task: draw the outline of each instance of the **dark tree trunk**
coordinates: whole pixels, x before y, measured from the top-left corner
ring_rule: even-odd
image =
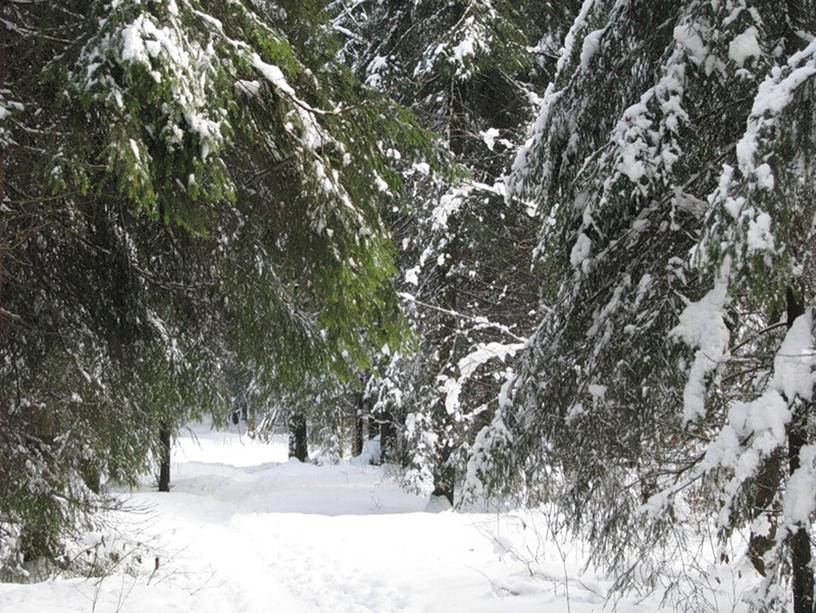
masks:
[[[752,520],[767,512],[769,507],[773,502],[782,478],[781,472],[784,468],[784,455],[780,453],[775,455],[767,461],[765,465],[757,475],[752,486],[751,495],[753,509],[750,516]],[[765,562],[763,557],[774,545],[777,528],[773,522],[768,534],[751,533],[749,541],[748,554],[753,566],[761,576],[766,576]]]
[[[366,373],[360,376],[360,390],[357,399],[355,412],[353,433],[352,440],[352,457],[358,456],[362,453],[365,440],[369,439],[368,432],[367,413],[366,390],[368,377]]]
[[[80,462],[80,472],[86,486],[93,492],[97,494],[101,493],[101,473],[96,463],[95,462],[88,460]]]
[[[814,577],[812,565],[810,534],[805,527],[800,527],[790,539],[792,569],[793,575],[792,580],[794,613],[814,613]],[[789,434],[789,464],[791,474],[799,468],[799,452],[806,442],[803,432],[804,428],[800,424],[799,428]]]
[[[801,526],[793,535],[790,540],[792,571],[793,575],[792,580],[794,613],[813,613],[814,597],[814,574],[811,565],[812,557],[811,553],[810,536],[805,527]],[[803,415],[795,416],[789,427],[788,436],[788,455],[789,469],[791,476],[800,466],[799,452],[807,443],[806,420]],[[788,288],[786,295],[787,307],[787,321],[788,329],[792,326],[796,318],[802,315],[805,311],[803,302],[796,295],[792,288]]]
[[[299,412],[291,412],[289,416],[289,421],[288,425],[289,433],[289,457],[297,458],[299,461],[304,462],[308,460],[307,432],[307,424],[305,415]]]
[[[354,419],[354,425],[352,441],[352,457],[358,456],[362,453],[363,443],[363,423],[362,404],[360,400],[356,409]]]
[[[0,222],[0,331],[2,331],[6,317],[6,312],[2,309],[3,303],[5,276],[4,263],[5,254],[8,247],[8,241],[5,217]],[[7,27],[5,22],[0,22],[0,89],[5,89],[7,76],[7,59],[6,55],[7,35]],[[5,197],[5,174],[6,156],[4,147],[0,147],[0,206],[4,205]],[[4,10],[0,14],[6,19],[6,14]]]
[[[452,506],[454,502],[454,473],[453,469],[445,465],[434,478],[434,489],[431,496],[440,497],[445,497]]]
[[[396,443],[396,429],[391,415],[384,411],[379,417],[379,425],[381,456],[381,463],[391,460],[394,455],[394,450]]]
[[[171,442],[171,431],[169,425],[165,422],[160,425],[159,437],[160,447],[160,467],[158,483],[158,490],[161,492],[170,492],[170,464]]]

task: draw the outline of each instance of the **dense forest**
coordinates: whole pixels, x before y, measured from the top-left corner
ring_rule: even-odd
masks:
[[[261,442],[287,431],[290,456],[383,464],[401,487],[462,512],[482,504],[494,509],[546,509],[551,530],[588,543],[588,561],[613,577],[613,594],[656,592],[675,610],[708,611],[701,570],[689,566],[678,580],[671,565],[709,537],[719,565],[742,560],[749,584],[739,598],[743,610],[814,612],[816,472],[816,1],[805,0],[6,0],[0,12],[0,581],[25,581],[34,567],[65,567],[63,551],[121,503],[118,492],[155,476],[154,486],[172,496],[171,447],[189,422],[243,423],[248,435]]]

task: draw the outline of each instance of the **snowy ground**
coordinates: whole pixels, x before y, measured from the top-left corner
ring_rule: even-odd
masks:
[[[286,447],[282,440],[266,445],[229,432],[214,432],[200,425],[180,439],[174,450],[172,493],[163,495],[146,489],[126,495],[132,511],[115,517],[128,542],[142,542],[142,546],[122,545],[123,563],[104,579],[59,579],[32,585],[0,584],[0,611],[20,613],[118,612],[279,613],[497,612],[585,613],[602,610],[608,582],[581,572],[579,548],[562,548],[523,527],[519,516],[475,513],[425,512],[427,500],[400,491],[380,468],[349,465],[319,466],[286,461]],[[533,544],[539,558],[534,579],[519,561],[497,551],[496,538]],[[627,613],[658,612],[657,599],[638,603],[618,602],[618,610]]]

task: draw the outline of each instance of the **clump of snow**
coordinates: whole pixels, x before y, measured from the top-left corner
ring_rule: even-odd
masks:
[[[743,67],[748,59],[761,56],[761,49],[757,37],[758,32],[756,27],[751,26],[732,40],[729,45],[729,58],[736,63],[739,67]]]
[[[280,68],[278,66],[264,62],[257,53],[254,53],[251,58],[254,67],[264,78],[275,86],[279,90],[285,94],[291,96],[295,96],[295,91],[289,84]]]
[[[715,470],[721,467],[731,468],[733,477],[723,490],[727,501],[722,509],[719,520],[721,527],[728,524],[732,500],[737,495],[742,484],[754,476],[762,463],[778,449],[787,445],[787,427],[793,417],[792,408],[798,399],[805,402],[812,401],[816,384],[816,354],[812,332],[813,314],[809,311],[794,321],[774,359],[774,374],[769,386],[757,399],[749,402],[735,401],[729,409],[727,422],[715,441],[708,448],[703,465],[706,470]],[[808,505],[812,509],[813,490],[802,491],[813,483],[813,456],[809,450],[803,449],[801,468],[791,478],[793,491],[785,497],[785,504],[791,504],[791,509],[783,507],[785,516],[791,523],[798,523]]]
[[[357,466],[378,465],[381,461],[381,449],[380,439],[379,435],[365,441],[360,455],[354,457],[348,462],[351,464]]]
[[[365,84],[371,87],[378,89],[382,87],[383,79],[381,74],[387,66],[387,58],[377,55],[376,55],[367,66]]]
[[[235,87],[236,91],[249,95],[250,97],[257,96],[260,90],[260,82],[256,80],[236,80]]]
[[[495,342],[477,344],[476,349],[459,360],[458,365],[461,378],[470,378],[478,367],[492,359],[497,358],[503,362],[508,356],[512,356],[524,347],[524,343],[515,343],[507,344]]]
[[[590,256],[592,243],[589,237],[582,232],[577,235],[576,241],[571,251],[570,258],[570,262],[573,267],[576,268],[580,267]]]
[[[489,150],[492,151],[494,150],[496,138],[500,135],[499,130],[495,128],[490,128],[487,130],[479,133]]]
[[[697,65],[704,65],[709,54],[709,51],[700,34],[693,25],[689,23],[685,23],[674,28],[673,33],[674,40],[681,46]]]
[[[465,198],[469,195],[472,190],[470,186],[465,185],[454,189],[444,194],[440,199],[439,204],[432,210],[432,222],[434,231],[439,231],[447,229],[448,218],[459,210],[464,202]]]
[[[598,384],[590,384],[587,389],[590,394],[595,402],[603,402],[605,398],[607,390],[606,386]]]
[[[772,127],[779,117],[792,101],[795,93],[806,81],[816,75],[816,40],[813,40],[805,49],[791,57],[785,71],[777,67],[760,85],[755,96],[746,131],[738,143],[736,151],[740,170],[745,176],[752,177],[757,170],[757,165],[755,160],[762,132]],[[766,177],[770,169],[763,168],[760,172],[762,177]]]
[[[763,212],[758,215],[749,221],[747,237],[747,244],[748,252],[759,251],[773,251],[775,242],[774,237],[771,231],[771,218],[769,214]]]
[[[798,397],[806,402],[812,401],[816,382],[816,353],[814,346],[814,339],[811,332],[813,325],[813,314],[811,310],[796,319],[787,334],[774,360],[774,387],[787,398],[791,400]]]
[[[687,424],[701,418],[705,412],[704,406],[707,386],[706,379],[720,364],[725,358],[730,335],[723,318],[723,311],[727,297],[727,282],[721,278],[709,292],[699,301],[689,303],[680,315],[680,323],[669,333],[674,337],[681,339],[690,346],[697,349],[683,394],[684,404],[683,422]]]
[[[580,57],[580,66],[581,70],[586,70],[593,56],[597,51],[599,47],[601,38],[605,30],[597,30],[587,34],[584,39]]]
[[[410,284],[416,286],[418,285],[419,281],[418,275],[420,271],[420,266],[416,266],[405,270],[404,276],[405,282]]]
[[[791,476],[786,489],[783,503],[785,524],[791,528],[798,527],[808,527],[811,523],[811,518],[816,508],[816,445],[807,445],[801,448],[799,459],[800,466]]]

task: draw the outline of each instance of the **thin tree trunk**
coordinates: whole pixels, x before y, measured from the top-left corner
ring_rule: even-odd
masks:
[[[0,309],[4,306],[3,305],[4,285],[6,276],[4,266],[5,255],[8,248],[8,239],[5,219],[0,219]],[[5,22],[0,22],[0,88],[5,89],[8,70],[7,65],[6,47],[7,43],[7,27]],[[5,147],[0,144],[0,208],[4,204],[5,198],[5,178],[6,156]],[[1,310],[0,310],[0,332],[4,325],[5,316]],[[6,17],[5,9],[0,15]]]
[[[443,466],[439,473],[434,477],[434,489],[431,496],[438,497],[445,497],[452,506],[454,502],[454,473],[453,469],[447,466]]]
[[[169,425],[164,421],[160,426],[159,436],[160,448],[160,467],[158,483],[158,490],[161,492],[170,492],[170,463],[171,441],[171,433]]]
[[[800,527],[790,539],[792,569],[793,575],[792,580],[794,613],[814,613],[814,576],[811,564],[812,558],[811,551],[810,534],[804,527]],[[799,452],[806,443],[803,430],[801,426],[789,434],[789,464],[791,474],[799,468]]]
[[[366,386],[364,377],[360,376],[360,390],[357,399],[354,416],[353,430],[351,452],[352,457],[357,457],[362,453],[364,436],[365,391]]]
[[[253,403],[249,404],[248,410],[247,427],[247,431],[250,435],[254,435],[255,430],[256,426],[256,409],[254,401]]]
[[[352,440],[352,457],[358,456],[362,453],[363,443],[363,420],[362,409],[359,405],[355,411],[354,422],[354,430]]]
[[[381,458],[380,459],[381,463],[391,460],[396,442],[396,429],[390,413],[384,412],[380,414],[379,422]]]
[[[288,428],[289,430],[289,457],[297,458],[299,461],[304,462],[308,460],[307,432],[307,424],[305,415],[299,412],[290,412]]]
[[[809,531],[802,525],[793,535],[790,540],[792,571],[793,575],[792,580],[794,613],[813,613],[814,603],[814,572],[811,566],[812,558]],[[794,416],[788,430],[788,457],[790,476],[800,467],[800,451],[807,443],[807,433],[804,419]],[[801,316],[805,311],[803,302],[796,295],[792,288],[788,288],[786,293],[787,309],[787,323],[789,330],[797,317]]]

